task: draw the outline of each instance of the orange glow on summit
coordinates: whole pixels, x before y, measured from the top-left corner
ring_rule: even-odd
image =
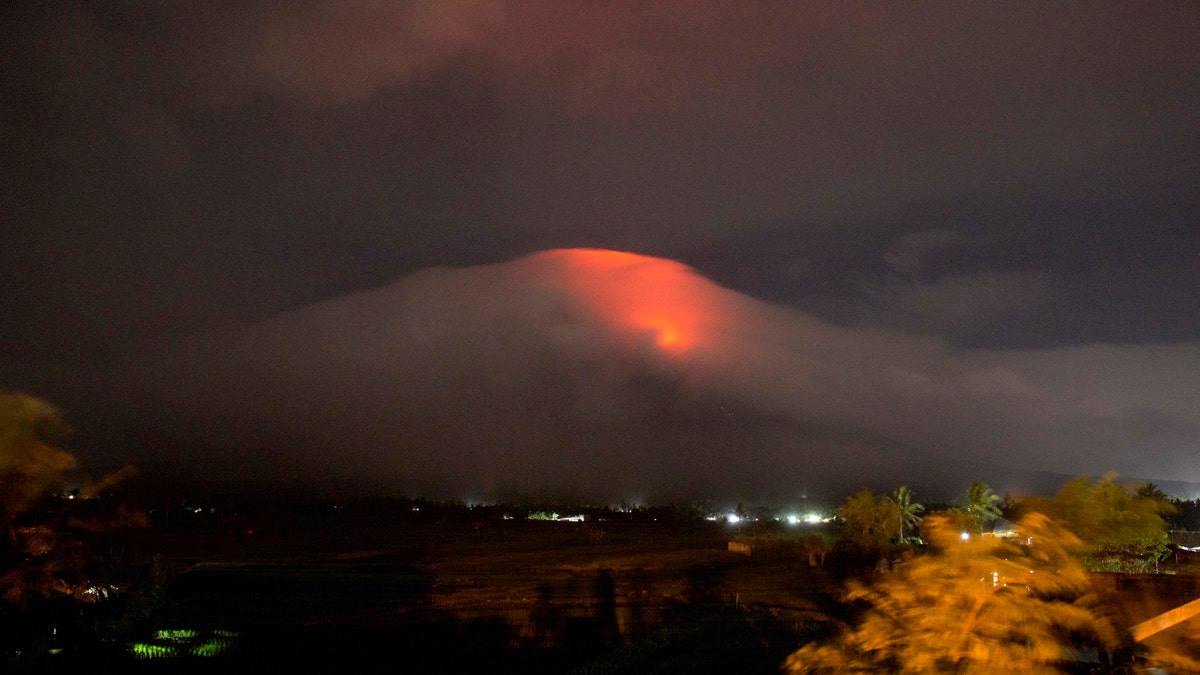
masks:
[[[682,343],[683,337],[677,330],[669,326],[664,326],[658,330],[656,343],[661,347],[668,348],[678,346]]]
[[[683,354],[702,344],[713,328],[726,322],[727,311],[716,301],[725,292],[682,263],[665,259],[609,250],[587,249],[561,249],[535,254],[536,257],[553,261],[562,274],[560,282],[584,300],[588,306],[628,331],[633,338],[652,344],[664,353]]]

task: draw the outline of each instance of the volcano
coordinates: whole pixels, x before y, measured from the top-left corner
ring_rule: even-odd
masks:
[[[1045,368],[1045,354],[991,354],[956,350],[931,338],[834,324],[722,288],[682,263],[632,253],[586,249],[542,251],[510,262],[463,269],[431,268],[386,286],[297,309],[256,324],[230,327],[171,342],[126,366],[135,376],[123,399],[148,403],[129,413],[144,448],[140,463],[168,457],[192,474],[240,480],[252,477],[304,481],[358,481],[388,492],[467,498],[554,494],[591,499],[710,497],[774,500],[820,495],[835,499],[863,484],[889,488],[904,482],[949,499],[977,479],[1003,490],[1043,490],[1062,475],[1113,469],[1124,448],[1092,457],[1104,466],[1031,461],[1043,450],[1092,443],[1088,412],[1069,387],[1073,373],[1092,367],[1085,352],[1065,371]]]

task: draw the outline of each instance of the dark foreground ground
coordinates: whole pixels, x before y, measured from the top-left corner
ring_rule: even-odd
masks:
[[[782,660],[801,643],[831,631],[837,614],[836,587],[806,560],[757,560],[725,549],[732,530],[722,523],[562,522],[330,515],[248,528],[198,530],[146,536],[134,554],[172,569],[161,604],[128,640],[42,658],[36,670],[138,672],[296,672],[776,673]]]
[[[421,514],[358,514],[332,509],[328,512],[230,523],[176,524],[141,538],[129,553],[132,560],[154,560],[170,574],[152,613],[125,638],[16,664],[16,672],[226,673],[231,672],[540,673],[777,673],[784,658],[803,643],[828,636],[849,618],[849,609],[837,602],[841,586],[801,555],[748,556],[726,550],[729,539],[741,532],[721,522],[557,522],[429,516]],[[1099,581],[1114,612],[1131,624],[1200,595],[1194,576],[1159,575],[1142,579],[1123,577]],[[1184,625],[1169,636],[1183,652],[1199,647],[1200,625]]]

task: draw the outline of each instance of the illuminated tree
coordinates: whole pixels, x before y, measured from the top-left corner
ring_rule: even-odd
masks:
[[[74,456],[56,447],[70,431],[57,410],[47,403],[20,393],[0,393],[0,584],[0,615],[28,629],[34,622],[27,617],[52,615],[51,608],[78,621],[81,611],[64,609],[69,606],[105,604],[128,585],[117,583],[121,572],[109,546],[118,532],[146,525],[145,516],[118,499],[100,498],[129,476],[133,469],[123,469],[66,497],[62,494],[63,472],[75,466]],[[5,625],[0,639],[17,640]]]
[[[896,489],[891,498],[894,503],[899,507],[900,515],[899,521],[900,525],[899,540],[903,544],[906,540],[906,528],[917,526],[922,520],[920,514],[924,512],[924,506],[913,501],[913,493],[907,486],[901,485]]]
[[[62,472],[74,466],[74,456],[55,447],[69,433],[69,429],[56,409],[43,401],[20,394],[0,392],[0,524],[4,529],[0,550],[7,552],[15,545],[17,534],[14,528],[18,519],[44,501],[50,489],[60,481]]]
[[[1001,500],[987,483],[976,481],[969,487],[965,510],[974,517],[980,529],[984,523],[994,521],[1002,515],[1002,511],[999,505]]]
[[[1046,513],[1060,520],[1084,542],[1083,559],[1090,568],[1098,571],[1131,572],[1152,571],[1168,552],[1167,524],[1163,517],[1172,512],[1174,507],[1165,499],[1143,489],[1145,484],[1137,483],[1125,486],[1115,483],[1115,474],[1109,474],[1097,481],[1081,476],[1069,482],[1051,499],[1030,498],[1025,501],[1025,507]]]
[[[892,538],[901,526],[901,511],[898,505],[887,497],[874,494],[865,487],[856,494],[846,499],[836,513],[839,523],[837,547],[840,552],[862,559],[877,558],[887,551]]]
[[[981,531],[977,520],[969,513],[959,508],[949,508],[932,512],[926,515],[921,524],[920,534],[926,541],[930,538],[927,525],[936,521],[940,526],[947,526],[961,533],[965,532],[969,535],[979,535]]]
[[[1025,546],[1013,540],[988,537],[961,538],[961,532],[942,516],[929,515],[922,530],[927,531],[933,552],[908,560],[869,585],[851,582],[846,600],[869,606],[859,624],[826,644],[808,644],[787,658],[785,669],[792,673],[938,673],[1059,672],[1056,665],[1070,660],[1074,649],[1086,644],[1103,652],[1118,646],[1117,632],[1092,606],[1087,573],[1072,555],[1080,540],[1048,518],[1032,512],[1018,523]]]

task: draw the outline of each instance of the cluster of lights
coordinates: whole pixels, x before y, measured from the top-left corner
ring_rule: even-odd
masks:
[[[809,513],[803,516],[794,514],[790,514],[783,519],[790,525],[806,524],[813,525],[827,522],[831,522],[832,518],[824,517],[817,513]]]
[[[584,514],[566,515],[561,515],[556,512],[535,511],[527,515],[527,520],[536,520],[560,522],[583,522],[587,519]],[[510,519],[506,515],[506,519]]]
[[[790,514],[786,516],[774,518],[776,521],[785,522],[789,525],[798,525],[802,524],[813,525],[832,522],[834,517],[824,516],[818,513],[813,512],[804,515]],[[721,515],[709,515],[706,520],[713,521],[724,520],[727,524],[735,525],[747,521],[756,521],[759,519],[748,517],[732,512]]]
[[[101,598],[108,599],[110,594],[115,595],[119,592],[119,588],[115,585],[110,585],[106,587],[92,585],[82,592],[91,599],[97,599]]]

